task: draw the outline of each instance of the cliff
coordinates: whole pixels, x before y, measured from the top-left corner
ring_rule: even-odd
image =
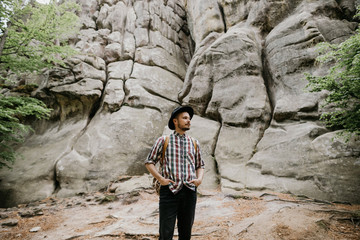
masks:
[[[143,175],[146,171],[143,162],[156,138],[170,131],[165,127],[172,109],[181,104],[192,105],[196,111],[189,134],[199,140],[206,165],[206,176],[201,191],[220,188],[224,193],[247,190],[269,190],[302,195],[323,200],[360,203],[360,141],[354,138],[347,142],[335,137],[336,132],[327,129],[318,119],[323,111],[321,105],[326,93],[310,93],[306,91],[305,71],[317,75],[324,74],[328,68],[315,65],[316,44],[323,41],[339,44],[353,34],[358,24],[352,20],[357,1],[351,0],[292,0],[288,1],[258,0],[92,0],[77,0],[82,6],[81,18],[82,30],[70,40],[72,44],[83,53],[67,61],[68,68],[55,68],[32,80],[40,86],[33,94],[46,102],[54,109],[51,121],[36,123],[36,131],[17,151],[24,157],[17,159],[12,171],[5,169],[0,170],[0,206],[9,206],[53,196],[64,197],[103,188],[119,175]]]

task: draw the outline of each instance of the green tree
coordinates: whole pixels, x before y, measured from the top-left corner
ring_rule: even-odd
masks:
[[[37,99],[29,97],[22,97],[6,96],[0,95],[0,168],[6,166],[10,168],[9,162],[10,163],[14,162],[16,155],[13,146],[14,143],[18,143],[23,142],[25,137],[28,132],[32,130],[29,125],[24,124],[24,119],[30,116],[34,116],[38,119],[47,118],[50,114],[51,109],[47,108],[45,104],[41,101]]]
[[[66,1],[60,4],[53,0],[48,4],[40,4],[33,1],[29,3],[23,0],[5,0],[0,3],[0,7],[1,13],[0,17],[2,21],[0,32],[1,36],[0,49],[0,65],[1,69],[14,72],[16,73],[38,71],[46,67],[50,68],[55,64],[63,64],[63,59],[74,54],[75,50],[67,44],[68,39],[78,31],[79,27],[79,23],[77,15],[73,12],[80,7],[75,3],[70,1]]]
[[[326,126],[335,129],[341,129],[345,130],[339,133],[347,138],[353,135],[360,135],[360,30],[359,27],[354,35],[353,35],[345,41],[339,44],[321,43],[318,45],[320,54],[316,60],[321,64],[332,64],[326,76],[314,76],[308,73],[306,75],[306,79],[310,82],[307,86],[311,92],[319,92],[324,90],[328,91],[324,106],[330,106],[332,110],[322,114],[321,119],[325,122]],[[354,17],[360,17],[360,7],[358,5],[358,14]]]
[[[45,68],[50,68],[56,65],[64,65],[64,59],[77,53],[68,43],[68,39],[79,30],[79,20],[75,12],[80,8],[75,2],[64,1],[60,4],[53,0],[48,4],[40,4],[34,1],[20,0],[1,0],[0,5],[0,73],[1,75],[0,84],[0,168],[6,166],[10,168],[9,164],[15,160],[16,154],[13,147],[15,143],[22,142],[28,132],[33,129],[25,123],[27,118],[31,117],[39,119],[49,118],[51,110],[42,101],[28,96],[20,96],[4,91],[9,81],[6,76],[13,75],[27,74],[40,71]]]

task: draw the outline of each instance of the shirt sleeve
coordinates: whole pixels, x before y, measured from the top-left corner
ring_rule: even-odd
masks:
[[[161,159],[162,155],[162,151],[164,144],[165,140],[165,136],[158,138],[152,148],[145,161],[145,164],[154,164],[154,165]]]
[[[195,140],[197,145],[196,152],[196,158],[195,156],[196,162],[195,167],[196,169],[201,168],[205,169],[203,168],[205,168],[205,164],[202,158],[202,156],[199,142],[197,141],[199,140]]]

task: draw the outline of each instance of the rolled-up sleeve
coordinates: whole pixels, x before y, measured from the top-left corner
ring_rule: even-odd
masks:
[[[205,164],[202,158],[202,156],[199,142],[198,141],[197,139],[196,141],[197,146],[196,151],[196,155],[195,159],[196,159],[195,167],[196,169],[201,168],[205,169],[203,168],[205,168]]]
[[[154,164],[154,165],[161,159],[162,155],[162,151],[164,144],[165,140],[165,136],[158,138],[152,148],[145,161],[145,164]]]

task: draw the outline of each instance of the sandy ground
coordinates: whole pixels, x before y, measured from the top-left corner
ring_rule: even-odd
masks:
[[[248,192],[241,195],[225,195],[219,192],[213,192],[205,196],[199,195],[192,239],[198,240],[277,239],[307,239],[311,240],[344,239],[360,239],[360,205],[338,204],[315,201],[310,199],[298,198],[290,195],[270,192]],[[135,239],[150,240],[157,239],[158,225],[158,196],[150,189],[146,189],[118,195],[107,192],[102,192],[61,199],[50,198],[42,201],[7,209],[0,209],[0,239],[28,239],[75,240],[92,239]]]

